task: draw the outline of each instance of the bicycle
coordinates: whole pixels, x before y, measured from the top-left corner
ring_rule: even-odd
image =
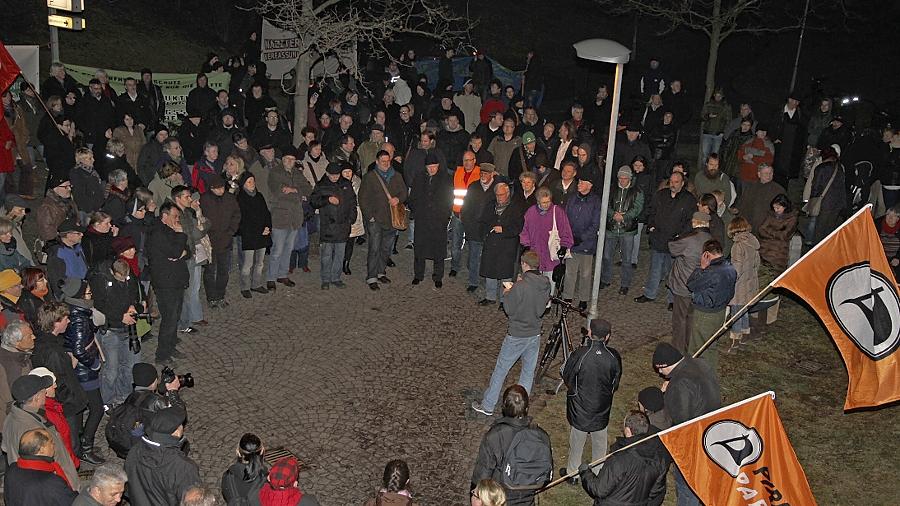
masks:
[[[554,324],[549,333],[537,367],[535,382],[539,384],[547,373],[557,357],[561,347],[563,351],[563,357],[560,366],[560,381],[555,390],[557,392],[562,385],[561,370],[569,356],[575,349],[570,337],[567,318],[570,311],[587,318],[587,314],[577,307],[557,296],[551,297],[551,302],[557,305],[560,313],[559,320]],[[582,342],[587,335],[587,330],[581,328]]]

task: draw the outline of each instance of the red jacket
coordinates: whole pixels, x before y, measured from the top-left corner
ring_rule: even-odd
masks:
[[[54,398],[47,397],[45,403],[45,416],[49,422],[53,424],[66,446],[67,451],[72,459],[76,468],[80,467],[80,462],[73,450],[70,435],[71,431],[64,414],[62,405]]]

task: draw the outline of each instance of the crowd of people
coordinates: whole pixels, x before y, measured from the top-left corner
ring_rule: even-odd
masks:
[[[744,342],[760,338],[773,310],[744,315],[729,330],[730,346],[711,345],[699,359],[691,358],[726,321],[791,261],[791,241],[799,230],[806,248],[825,238],[852,207],[871,201],[891,265],[900,266],[900,132],[889,126],[856,132],[828,98],[806,105],[791,94],[777,118],[757,118],[748,102],[735,111],[720,89],[697,112],[680,79],[670,79],[654,58],[639,80],[640,107],[625,107],[619,116],[612,162],[604,160],[611,110],[610,87],[602,85],[559,118],[548,118],[540,108],[545,89],[540,59],[531,51],[522,83],[503,83],[493,77],[490,62],[478,54],[461,89],[455,89],[451,52],[444,56],[437,86],[416,71],[413,52],[367,74],[366,88],[342,79],[323,79],[310,94],[307,125],[294,125],[270,94],[267,81],[250,54],[224,66],[211,54],[187,99],[186,114],[177,128],[164,122],[168,105],[149,68],[124,81],[125,92],[116,95],[102,69],[87,83],[78,83],[55,62],[39,96],[24,82],[17,101],[5,90],[0,123],[0,328],[0,403],[6,461],[6,505],[26,504],[40,493],[41,504],[117,504],[126,488],[131,505],[213,504],[215,494],[202,486],[184,434],[187,412],[179,391],[186,381],[170,367],[185,356],[177,347],[181,336],[204,331],[210,309],[227,307],[230,273],[237,268],[241,297],[249,299],[296,287],[295,270],[309,272],[310,249],[318,246],[321,290],[346,289],[354,250],[366,244],[365,275],[355,275],[375,292],[393,282],[387,275],[401,249],[413,251],[412,285],[423,284],[429,259],[433,288],[442,290],[445,277],[462,277],[477,306],[497,306],[510,321],[488,389],[472,409],[489,417],[502,410],[482,443],[471,484],[473,505],[528,504],[555,473],[545,463],[511,462],[509,447],[521,439],[549,457],[549,437],[527,416],[543,318],[552,296],[588,310],[596,254],[602,261],[601,286],[643,305],[665,299],[672,314],[672,340],[657,347],[652,363],[667,383],[640,392],[641,412],[629,415],[614,449],[720,406],[716,366],[719,352],[737,353]],[[618,455],[592,471],[582,465],[582,448],[590,435],[593,458],[606,454],[610,406],[622,372],[618,352],[607,346],[613,326],[593,319],[588,337],[564,367],[571,432],[567,468],[598,503],[660,504],[670,461],[661,445],[645,444]],[[239,442],[237,462],[224,473],[221,492],[230,505],[252,496],[260,504],[318,504],[298,488],[298,461],[288,457],[266,467],[260,438],[248,433]],[[412,504],[407,463],[390,461],[374,504]],[[702,163],[695,169],[677,154],[699,116]],[[105,462],[94,442],[104,413],[110,414],[105,435],[125,466]],[[141,362],[141,344],[158,318],[156,364]],[[30,248],[22,224],[34,206],[39,241]],[[97,466],[91,483],[82,491],[76,470],[82,462]],[[208,72],[232,72],[228,89],[209,88]],[[697,501],[676,468],[679,505]],[[35,192],[35,170],[41,158],[49,171],[45,188]],[[502,390],[507,372],[521,358],[518,384]],[[604,177],[611,181],[607,216],[600,215]],[[643,287],[632,286],[640,263],[649,269]],[[806,184],[801,198],[786,191],[794,181]],[[646,236],[650,256],[640,256]]]

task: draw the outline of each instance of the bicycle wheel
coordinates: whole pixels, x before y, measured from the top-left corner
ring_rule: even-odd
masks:
[[[539,383],[549,370],[557,355],[562,342],[561,327],[555,325],[551,331],[545,346],[538,365],[535,377],[535,383]]]

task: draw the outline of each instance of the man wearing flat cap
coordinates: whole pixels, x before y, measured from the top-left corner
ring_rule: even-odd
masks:
[[[563,476],[578,469],[582,462],[582,452],[586,439],[590,435],[592,448],[592,462],[607,453],[607,430],[614,393],[618,387],[622,372],[622,362],[619,353],[608,345],[611,334],[611,325],[609,321],[602,319],[591,320],[586,341],[570,355],[563,368],[562,377],[568,389],[567,402],[567,419],[571,427],[569,439],[569,450],[567,467],[559,471]]]
[[[58,243],[48,248],[47,253],[47,277],[54,294],[59,296],[60,281],[69,278],[86,279],[88,267],[81,243],[85,229],[74,219],[67,219],[57,226]]]
[[[710,216],[704,213],[697,211],[692,214],[692,231],[669,242],[669,248],[671,255],[674,259],[668,280],[668,285],[673,294],[672,335],[672,345],[683,354],[687,352],[688,343],[692,330],[692,303],[691,292],[687,285],[688,279],[695,269],[699,268],[704,244],[712,238],[709,228]]]
[[[3,424],[2,450],[6,453],[7,461],[11,464],[19,460],[19,442],[24,434],[34,429],[45,429],[52,438],[54,449],[52,458],[61,468],[70,487],[77,492],[79,488],[79,480],[75,465],[64,444],[58,432],[44,415],[44,407],[48,388],[53,385],[53,379],[49,376],[41,376],[26,374],[14,381],[10,388],[14,402],[10,405],[9,412]]]
[[[128,476],[128,489],[130,503],[134,506],[177,506],[188,489],[200,482],[199,466],[181,451],[184,435],[185,411],[179,407],[169,407],[157,411],[145,428],[145,434],[137,444],[129,452],[125,462],[125,469]]]

